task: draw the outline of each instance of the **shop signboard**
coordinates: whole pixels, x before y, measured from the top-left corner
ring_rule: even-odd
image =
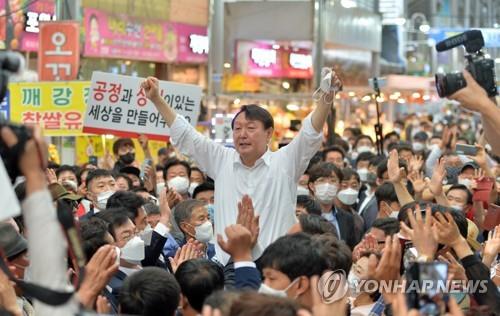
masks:
[[[90,57],[108,57],[166,63],[175,62],[204,63],[208,58],[208,45],[207,28],[203,26],[195,26],[179,23],[156,21],[147,21],[133,18],[123,15],[112,15],[96,9],[86,8],[84,12],[85,42],[84,55]]]
[[[13,83],[9,83],[10,105],[10,119],[14,122],[33,125],[38,125],[43,128],[45,136],[75,136],[82,135],[83,119],[83,114],[85,110],[85,105],[89,90],[90,83],[85,81],[62,81],[60,82]]]
[[[78,74],[80,53],[79,44],[79,22],[64,21],[62,22],[45,22],[40,25],[40,37],[41,41],[39,45],[38,71],[41,81],[49,81],[72,80],[76,79]]]
[[[296,48],[289,46],[284,47],[265,41],[238,41],[236,46],[237,66],[237,72],[249,76],[276,78],[295,78],[308,79],[312,78],[313,73],[312,60],[312,55],[311,50],[303,48]]]
[[[38,51],[39,42],[40,24],[46,21],[56,21],[56,8],[54,0],[39,0],[37,1],[31,1],[24,11],[24,20],[23,31],[21,35],[20,50],[25,51],[34,52]]]
[[[144,78],[116,75],[102,72],[93,72],[89,99],[85,112],[84,126],[83,131],[87,133],[100,134],[111,134],[123,137],[137,137],[141,134],[147,135],[149,139],[158,140],[167,140],[169,133],[168,126],[153,104],[147,99],[144,89],[140,88]],[[202,91],[201,87],[194,85],[174,83],[175,82],[159,81],[160,96],[180,115],[184,118],[195,127],[199,116]]]

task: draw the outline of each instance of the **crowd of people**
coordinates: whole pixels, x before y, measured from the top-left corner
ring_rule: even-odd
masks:
[[[500,177],[499,109],[466,71],[467,87],[450,96],[461,103],[456,112],[438,116],[412,114],[394,123],[394,131],[383,136],[383,150],[378,153],[375,141],[355,127],[347,128],[328,145],[322,132],[335,91],[324,92],[313,112],[303,120],[301,130],[291,142],[274,152],[269,150],[274,124],[271,114],[257,105],[243,105],[232,121],[234,148],[225,147],[200,134],[161,98],[156,78],[147,78],[141,85],[169,126],[171,145],[151,154],[146,136],[139,137],[141,148],[135,148],[131,139],[120,138],[113,145],[113,161],[104,158],[96,165],[73,166],[48,164],[44,140],[37,128],[25,142],[7,125],[1,128],[2,145],[12,150],[19,177],[11,179],[23,214],[0,223],[0,247],[3,259],[0,265],[0,315],[77,315],[106,314],[131,315],[275,316],[380,315],[500,315],[500,226],[498,222]],[[454,291],[443,290],[411,291],[407,286],[412,281],[438,281],[440,277],[456,285]],[[457,144],[475,145],[477,153],[471,157],[456,151]],[[368,281],[376,284],[406,282],[404,287],[360,286]],[[135,161],[136,150],[144,150],[145,162]],[[341,88],[341,81],[334,75],[331,86]],[[477,289],[468,285],[481,282]]]

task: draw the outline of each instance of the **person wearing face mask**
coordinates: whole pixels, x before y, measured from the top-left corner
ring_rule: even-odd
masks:
[[[472,186],[474,179],[474,174],[476,169],[480,167],[474,162],[467,162],[461,169],[458,175],[457,179],[457,183],[463,185],[467,187],[467,189],[472,190]]]
[[[461,184],[453,185],[448,189],[446,195],[449,206],[454,210],[463,214],[467,214],[472,206],[472,199],[473,197],[471,192],[465,185]]]
[[[190,179],[191,175],[191,169],[190,165],[186,161],[182,161],[177,159],[171,159],[166,162],[164,170],[164,178],[167,188],[173,190],[177,193],[181,195],[182,199],[185,200],[189,198]]]
[[[335,199],[337,195],[342,177],[341,171],[334,165],[330,163],[317,163],[309,172],[309,188],[316,200],[320,203],[322,211],[322,216],[334,225],[341,239],[344,240],[352,249],[356,244],[356,240],[357,238],[354,229],[354,220],[353,215],[339,208],[335,207]]]
[[[363,153],[364,152],[374,152],[374,145],[373,141],[370,136],[366,135],[360,135],[356,140],[355,144],[354,145],[355,151],[359,154]]]
[[[28,249],[27,241],[18,233],[13,225],[9,223],[4,223],[0,222],[0,246],[6,259],[6,262],[16,278],[27,281],[29,280],[28,270],[29,266]],[[23,313],[26,315],[34,315],[34,311],[33,307],[28,299],[22,295],[19,288],[16,285],[15,288],[17,299],[16,299],[18,306],[22,307]]]
[[[84,220],[88,219],[95,214],[106,209],[106,205],[108,200],[110,196],[114,194],[116,190],[116,184],[115,180],[110,171],[103,169],[96,169],[88,173],[86,180],[86,198],[90,203],[89,210],[87,213],[80,216],[80,220]],[[84,201],[81,202],[83,205]]]
[[[56,171],[56,175],[58,183],[64,186],[65,186],[66,189],[72,193],[76,194],[78,187],[77,177],[75,169],[73,166],[65,165],[60,166]]]
[[[125,174],[128,176],[132,183],[132,187],[129,189],[135,188],[139,188],[144,186],[144,183],[141,178],[140,175],[141,172],[140,169],[132,166],[128,166],[121,169],[120,168],[120,172],[121,174]]]
[[[126,278],[136,272],[142,269],[141,261],[145,258],[145,242],[138,236],[136,227],[126,214],[126,210],[117,208],[107,210],[98,214],[97,216],[108,223],[108,230],[114,240],[114,244],[119,250],[120,255],[119,264],[119,269],[111,279],[106,287],[111,294],[108,298],[113,306],[118,306],[120,291]]]
[[[120,138],[114,142],[113,147],[113,153],[115,157],[116,161],[112,171],[118,172],[123,168],[129,166],[133,166],[135,162],[135,146],[133,142],[130,138]]]
[[[426,152],[427,148],[427,141],[429,137],[426,132],[420,132],[416,134],[415,134],[412,139],[412,148],[414,152],[414,153],[419,154]]]
[[[193,194],[193,193],[197,186],[198,186],[206,181],[205,176],[201,170],[197,167],[192,167],[191,170],[190,176],[190,180],[189,193],[192,198]]]
[[[374,307],[381,294],[376,289],[374,290],[368,286],[363,286],[363,280],[369,280],[368,267],[369,257],[373,254],[380,260],[380,253],[373,253],[368,252],[361,254],[361,256],[352,266],[348,276],[348,283],[351,301],[351,316],[368,316]]]
[[[189,199],[179,203],[173,210],[172,233],[180,248],[191,239],[198,241],[203,245],[203,249],[206,258],[210,259],[215,255],[213,226],[209,218],[209,216],[206,203],[198,200]],[[174,257],[175,253],[175,249],[164,249],[164,254],[170,257]]]
[[[364,232],[364,221],[362,217],[355,211],[357,206],[361,184],[359,176],[354,170],[349,168],[344,168],[346,169],[342,169],[342,180],[340,185],[340,189],[336,197],[334,202],[336,207],[349,213],[352,214],[354,221],[354,231],[356,238],[355,242],[358,243],[362,236]]]
[[[168,240],[174,241],[172,236],[170,235],[168,226],[169,222],[169,214],[160,214],[159,222],[152,228],[147,221],[147,216],[144,205],[148,202],[137,193],[124,191],[119,191],[112,195],[107,202],[107,209],[120,210],[132,220],[136,228],[140,238],[145,242],[145,256],[141,263],[142,266],[155,266],[167,268],[167,258],[162,257],[163,249]]]
[[[375,192],[375,197],[377,202],[378,208],[378,213],[376,218],[384,218],[389,217],[394,218],[398,218],[400,207],[399,201],[393,184],[388,182],[386,182],[379,186]]]

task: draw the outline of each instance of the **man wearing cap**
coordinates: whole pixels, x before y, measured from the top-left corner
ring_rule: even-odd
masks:
[[[16,230],[10,223],[0,222],[0,247],[3,251],[4,256],[10,269],[16,278],[22,280],[26,280],[28,276],[26,271],[29,265],[29,261],[27,253],[28,251],[28,246],[27,242]],[[30,302],[24,296],[19,296],[17,286],[16,289],[18,307],[22,307],[24,315],[34,315],[34,309]]]
[[[138,188],[143,186],[143,183],[140,177],[140,173],[141,173],[139,169],[133,166],[128,166],[120,169],[120,173],[126,174],[132,182],[132,187],[134,188]]]
[[[116,161],[112,171],[119,172],[123,168],[129,166],[133,166],[135,161],[135,147],[133,141],[129,138],[120,138],[114,142],[113,147],[113,153],[115,157]]]
[[[274,153],[268,149],[274,130],[274,121],[272,115],[265,109],[256,105],[243,106],[240,111],[234,118],[232,124],[234,149],[221,146],[197,132],[182,116],[176,114],[172,107],[159,94],[159,81],[155,78],[149,77],[141,84],[148,98],[152,101],[167,123],[170,129],[171,142],[183,154],[194,160],[203,172],[216,181],[215,185],[218,189],[215,193],[215,233],[224,235],[224,229],[237,221],[237,206],[245,194],[250,196],[257,212],[260,216],[260,231],[257,245],[254,249],[254,260],[261,256],[261,251],[281,236],[285,235],[290,227],[296,222],[295,213],[297,182],[307,167],[310,160],[319,149],[323,140],[322,129],[330,111],[334,93],[330,88],[327,93],[322,92],[317,106],[309,116],[303,120],[301,130],[291,142]],[[216,244],[216,259],[224,265],[228,264],[229,256]],[[342,83],[333,72],[327,86],[340,87]]]

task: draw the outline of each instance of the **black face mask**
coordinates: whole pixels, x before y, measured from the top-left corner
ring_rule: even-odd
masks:
[[[121,161],[125,164],[131,164],[135,159],[135,153],[131,152],[128,153],[124,155],[120,155],[119,157],[120,161]]]

